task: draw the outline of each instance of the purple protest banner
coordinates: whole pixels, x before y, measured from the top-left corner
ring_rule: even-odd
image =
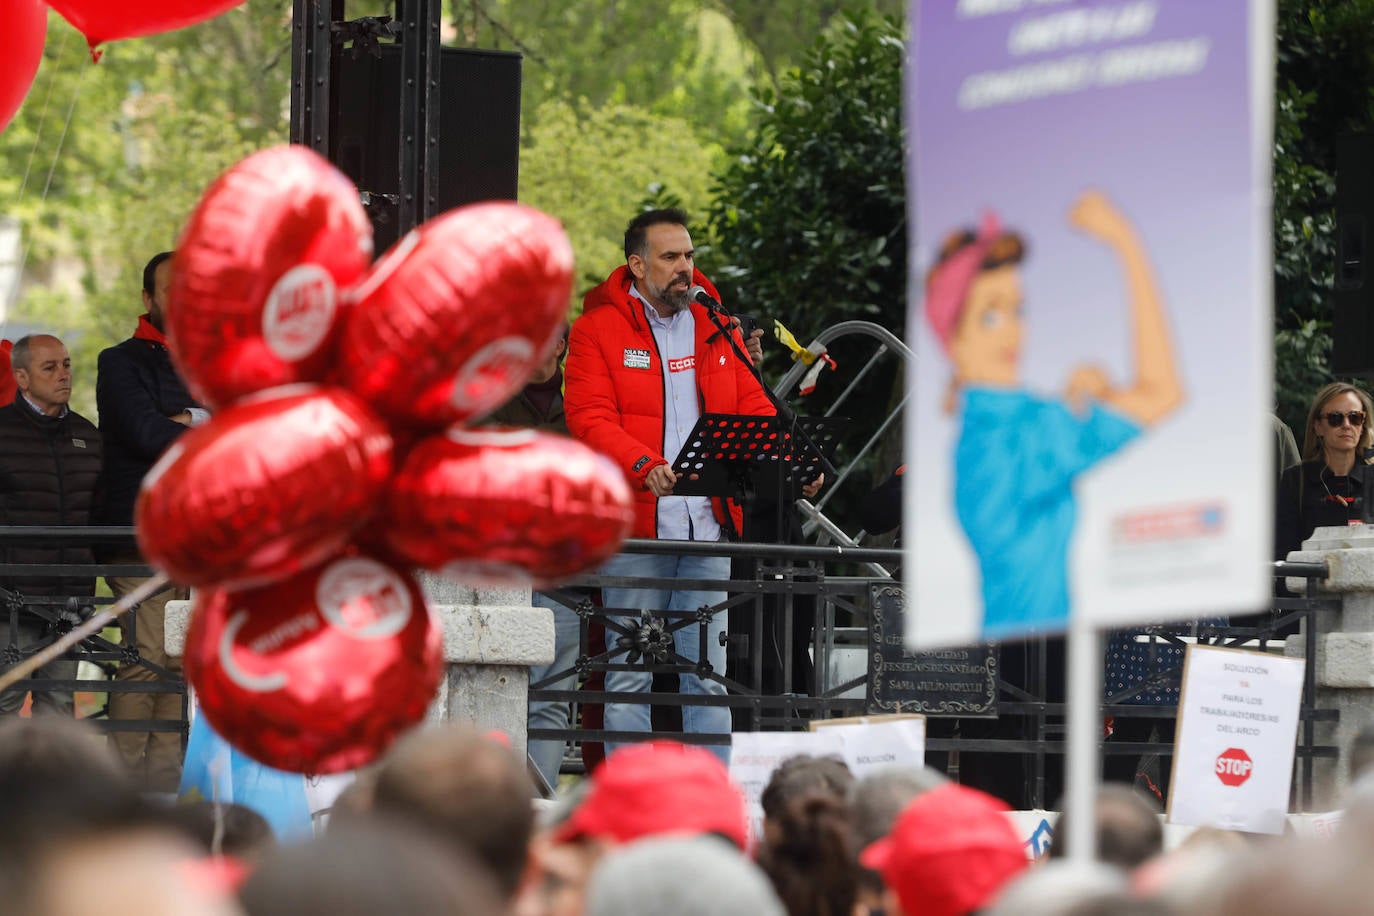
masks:
[[[913,5],[907,89],[913,241],[907,335],[916,355],[909,376],[905,529],[909,644],[924,648],[1066,630],[1072,616],[1096,626],[1254,610],[1267,600],[1272,531],[1272,317],[1270,225],[1274,35],[1272,0],[934,0]]]

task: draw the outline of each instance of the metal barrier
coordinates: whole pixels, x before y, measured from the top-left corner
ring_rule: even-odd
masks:
[[[114,603],[110,596],[26,596],[22,587],[26,579],[62,577],[67,578],[149,577],[154,571],[143,563],[39,564],[0,563],[0,579],[12,583],[14,589],[0,589],[0,605],[3,609],[4,638],[0,658],[6,668],[44,648],[94,612],[94,608]],[[181,696],[181,713],[178,719],[108,719],[108,703],[88,718],[107,732],[178,732],[184,745],[188,732],[185,682],[182,675],[142,657],[137,650],[135,616],[131,613],[122,618],[126,636],[121,645],[99,635],[84,640],[78,649],[63,656],[68,660],[91,663],[105,673],[103,678],[49,679],[28,678],[15,682],[15,691],[75,693],[173,693]],[[117,554],[137,555],[133,529],[124,527],[0,527],[0,548],[17,543],[27,547],[40,543],[64,546],[103,547]],[[36,642],[21,644],[19,636],[20,614],[35,616],[44,623],[44,635]],[[115,670],[130,666],[141,667],[153,675],[153,679],[114,679]]]
[[[613,621],[624,611],[597,607],[584,591],[556,590],[544,593],[576,611],[579,619],[579,648],[576,662],[531,684],[530,700],[575,704],[571,729],[531,729],[531,739],[611,742],[642,739],[644,735],[583,727],[577,717],[578,705],[614,703],[646,703],[662,706],[727,706],[734,710],[735,730],[804,730],[811,719],[870,713],[866,697],[849,695],[868,681],[866,676],[834,684],[829,663],[837,620],[846,616],[859,623],[866,622],[869,586],[893,584],[887,576],[845,574],[847,567],[897,563],[899,551],[856,548],[634,541],[626,545],[627,552],[726,555],[753,560],[757,571],[751,578],[728,580],[629,580],[586,575],[574,584],[585,589],[605,586],[726,591],[726,600],[695,613],[645,609],[637,628]],[[960,754],[983,753],[1021,756],[1025,782],[1024,805],[1041,809],[1057,802],[1049,774],[1065,751],[1065,706],[1057,656],[1063,641],[1051,636],[1001,649],[1025,653],[1019,679],[1010,679],[998,665],[996,712],[1001,729],[953,715],[930,720],[951,722],[953,728],[933,728],[926,742],[927,752],[945,757],[945,767],[957,778]],[[1306,658],[1315,658],[1316,634],[1311,617],[1338,609],[1340,599],[1317,596],[1316,583],[1327,574],[1323,564],[1275,564],[1275,576],[1306,578],[1306,594],[1275,599],[1271,613],[1245,625],[1171,624],[1139,628],[1139,639],[1180,647],[1192,642],[1231,647],[1250,644],[1268,648],[1279,630],[1304,619]],[[739,620],[752,621],[751,640],[732,676],[708,670],[677,654],[667,633],[698,626],[704,640],[710,614],[732,611],[732,640]],[[670,675],[689,673],[711,678],[728,689],[725,696],[549,689],[572,674],[583,682],[598,672],[628,668]],[[803,691],[791,665],[792,645],[780,647],[782,690],[762,691],[766,658],[760,635],[764,630],[764,599],[777,595],[776,610],[788,623],[778,629],[788,641],[797,631],[808,631],[817,684]],[[1337,748],[1315,744],[1315,722],[1336,720],[1338,711],[1316,707],[1315,665],[1306,666],[1295,779],[1300,810],[1311,809],[1314,758],[1337,756]],[[1175,706],[1145,706],[1122,702],[1143,689],[1180,677],[1181,663],[1163,666],[1130,689],[1102,699],[1103,717],[1165,719],[1176,716]],[[1103,741],[1103,756],[1172,755],[1172,741]],[[815,598],[811,617],[799,627],[790,624],[804,598]],[[681,741],[702,744],[726,744],[729,735],[683,735]],[[607,627],[609,647],[591,647],[592,623]],[[643,657],[632,665],[626,661],[626,647],[634,645]]]
[[[868,670],[847,679],[834,674],[835,633],[846,626],[867,627],[871,586],[893,587],[892,579],[872,572],[899,563],[901,551],[843,546],[808,546],[631,540],[624,549],[631,553],[727,556],[749,568],[727,580],[665,580],[589,575],[545,594],[574,609],[579,619],[579,648],[574,664],[530,684],[530,699],[583,705],[613,702],[647,703],[661,707],[722,706],[733,710],[734,730],[801,730],[813,719],[868,713]],[[931,719],[952,723],[952,735],[933,728],[927,751],[947,755],[946,768],[958,771],[960,754],[986,753],[1028,756],[1025,801],[1036,808],[1057,801],[1049,796],[1051,763],[1064,752],[1064,701],[1056,685],[1055,638],[1001,647],[1024,654],[1021,676],[1015,681],[998,665],[997,719],[1019,727],[1021,735],[982,734],[957,715]],[[1174,624],[1139,628],[1139,638],[1177,647],[1193,641],[1229,647],[1254,642],[1266,648],[1279,630],[1301,621],[1307,659],[1317,656],[1314,616],[1338,610],[1339,598],[1318,596],[1317,582],[1326,576],[1325,565],[1278,563],[1274,576],[1306,579],[1304,594],[1276,597],[1271,613],[1246,625],[1224,626]],[[144,665],[158,676],[154,681],[30,680],[17,683],[22,690],[175,692],[183,696],[181,720],[99,720],[108,731],[177,731],[186,737],[185,684],[180,675],[140,659],[136,650],[93,636],[73,656],[105,667],[113,663]],[[628,669],[667,675],[696,674],[724,686],[723,696],[549,689],[571,674],[583,682],[598,672]],[[606,587],[723,590],[726,600],[694,611],[600,608],[585,590]],[[1315,744],[1315,723],[1337,719],[1337,710],[1317,708],[1315,665],[1306,666],[1298,744],[1297,803],[1305,811],[1312,803],[1313,760],[1338,756],[1336,747]],[[725,672],[710,670],[674,652],[671,633],[696,626],[704,642],[709,620],[720,612],[732,613],[730,643],[736,650]],[[0,542],[133,546],[130,528],[0,528]],[[15,644],[18,608],[29,606],[51,622],[53,634],[70,625],[71,603],[64,597],[29,601],[20,597],[6,600],[4,661],[9,664],[38,647]],[[16,583],[26,577],[147,576],[153,571],[139,564],[49,565],[0,564],[0,578]],[[1103,716],[1165,719],[1176,714],[1172,706],[1150,707],[1119,702],[1140,689],[1179,676],[1178,664],[1162,668],[1127,692],[1103,698]],[[584,727],[576,717],[570,729],[531,729],[530,738],[579,742],[637,740],[645,735]],[[1104,756],[1173,753],[1171,742],[1104,742]],[[685,742],[726,745],[730,735],[681,735]],[[611,648],[592,648],[592,623],[610,632]],[[617,621],[628,609],[641,618],[636,624]],[[806,658],[814,674],[797,670],[797,658]],[[624,655],[631,645],[643,656],[632,663]],[[80,598],[90,605],[111,603],[107,598]]]

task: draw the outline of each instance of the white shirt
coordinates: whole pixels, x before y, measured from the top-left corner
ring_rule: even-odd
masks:
[[[666,318],[661,317],[633,284],[630,293],[641,302],[658,350],[664,377],[664,402],[662,454],[673,464],[700,416],[700,404],[695,375],[695,321],[690,309],[679,311]],[[721,530],[707,497],[666,496],[657,500],[657,532],[661,539],[716,541],[721,539]]]

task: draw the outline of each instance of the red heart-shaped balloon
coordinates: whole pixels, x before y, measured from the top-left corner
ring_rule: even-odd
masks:
[[[240,4],[245,0],[48,0],[49,4],[86,37],[92,48],[106,41],[151,35],[184,27],[212,18]]]
[[[455,429],[444,435],[433,436],[416,445],[391,483],[384,510],[387,517],[406,521],[381,529],[389,549],[410,563],[472,582],[548,585],[594,566],[614,553],[633,527],[633,496],[620,470],[606,458],[571,438],[531,430]]]
[[[26,97],[42,59],[47,30],[47,6],[40,0],[6,0],[0,7],[5,12],[6,42],[5,54],[0,55],[0,132],[6,128]]]
[[[343,309],[341,290],[361,279],[371,262],[372,231],[355,186],[323,157],[303,146],[283,146],[252,154],[229,169],[206,191],[182,233],[172,268],[172,283],[165,316],[169,347],[184,378],[200,400],[219,407],[253,392],[292,383],[322,380],[330,367]]]
[[[344,556],[289,579],[251,590],[210,589],[196,593],[184,656],[185,672],[211,725],[234,746],[267,765],[292,772],[329,773],[355,768],[376,759],[398,734],[422,719],[443,674],[442,636],[413,577],[402,570],[369,556]]]
[[[314,386],[297,386],[269,392],[238,404],[177,439],[145,477],[135,510],[136,533],[143,556],[178,582],[190,585],[243,586],[266,583],[309,567],[338,552],[379,503],[391,471],[392,442],[386,428],[359,399],[343,390]]]
[[[522,388],[531,370],[551,352],[568,310],[574,253],[558,221],[536,210],[510,202],[492,202],[460,208],[433,219],[405,237],[378,262],[370,276],[352,294],[357,301],[347,314],[340,343],[338,377],[342,384],[362,396],[390,421],[429,430],[484,415]]]

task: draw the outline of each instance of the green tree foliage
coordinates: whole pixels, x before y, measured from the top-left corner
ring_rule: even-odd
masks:
[[[1341,133],[1374,129],[1374,3],[1369,0],[1280,0],[1278,16],[1274,176],[1274,230],[1276,353],[1276,396],[1279,412],[1301,439],[1308,401],[1317,388],[1332,379],[1329,371],[1331,300],[1335,255],[1335,143]]]
[[[742,35],[746,35],[755,47],[773,81],[798,61],[799,55],[845,11],[872,10],[887,16],[900,17],[906,8],[906,0],[763,0],[720,0],[724,11]]]
[[[452,13],[459,45],[520,50],[524,55],[524,110],[539,111],[548,100],[566,100],[593,109],[606,105],[627,105],[660,115],[683,119],[715,136],[738,137],[749,127],[748,90],[759,67],[756,53],[713,4],[699,0],[665,0],[649,4],[635,0],[454,0]]]
[[[705,208],[709,199],[709,171],[722,154],[718,145],[696,133],[686,120],[653,115],[643,109],[615,103],[581,110],[559,100],[550,100],[534,113],[522,152],[520,190],[522,201],[560,218],[574,245],[577,275],[574,308],[580,309],[581,295],[624,262],[622,243],[624,228],[643,200],[669,181],[678,200],[689,210]]]
[[[782,76],[778,89],[759,89],[760,124],[749,144],[732,148],[728,164],[719,174],[710,217],[712,247],[705,265],[733,306],[760,319],[780,319],[803,342],[842,320],[867,318],[901,335],[905,309],[907,224],[904,179],[901,79],[904,51],[902,27],[898,20],[869,14],[843,19],[807,52],[798,68]],[[853,420],[851,440],[861,443],[878,428],[902,388],[893,362],[865,379],[864,391],[843,409]],[[871,346],[853,347],[840,340],[831,350],[841,365],[856,369],[872,354]],[[765,371],[775,377],[788,369],[787,354],[776,346],[767,349]],[[896,463],[894,446],[868,467],[875,478]]]
[[[15,321],[51,328],[67,339],[75,365],[74,401],[80,411],[93,417],[95,358],[99,350],[129,335],[140,310],[141,267],[153,253],[173,247],[179,230],[206,186],[224,169],[249,152],[286,139],[290,60],[289,5],[279,0],[250,0],[242,6],[200,26],[159,36],[110,44],[99,64],[91,64],[83,38],[53,13],[45,56],[30,97],[0,141],[0,200],[24,228],[29,284],[11,313]]]
[[[896,20],[873,16],[845,20],[843,26],[811,48],[799,69],[784,76],[778,90],[759,90],[760,124],[750,144],[731,148],[729,164],[719,173],[710,219],[715,244],[716,274],[740,308],[777,315],[802,335],[810,335],[843,318],[868,317],[898,332],[902,328],[906,277],[906,211],[901,114],[902,31]]]

